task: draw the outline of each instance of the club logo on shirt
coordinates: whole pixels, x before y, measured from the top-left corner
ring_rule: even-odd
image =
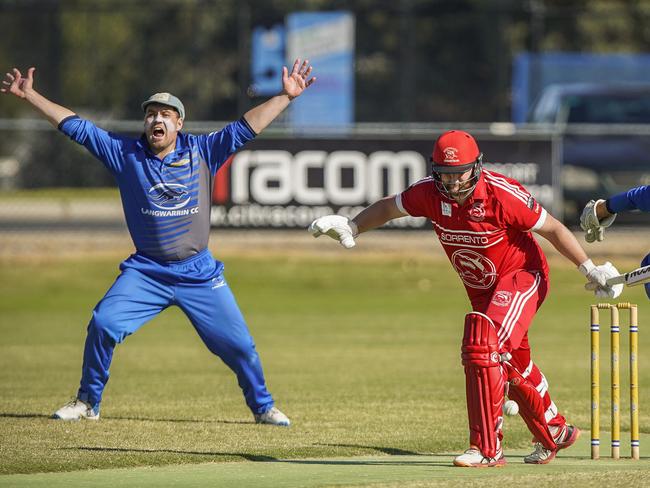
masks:
[[[171,163],[170,166],[175,167],[179,167],[184,166],[190,163],[190,159],[188,158],[183,158],[183,159]]]
[[[535,199],[531,196],[530,195],[527,201],[527,204],[528,208],[532,210],[534,206],[535,202]]]
[[[504,290],[496,291],[491,301],[494,305],[502,307],[507,307],[511,303],[512,299],[512,292]]]
[[[483,221],[485,217],[485,210],[482,202],[475,202],[469,211],[469,216],[472,221],[479,222]]]
[[[451,204],[447,202],[441,201],[441,207],[442,215],[451,217],[452,213],[452,208]]]
[[[165,210],[182,208],[188,204],[191,198],[188,188],[184,185],[172,183],[160,183],[150,188],[148,195],[151,202],[157,208]]]
[[[465,285],[471,288],[480,289],[488,289],[495,283],[497,276],[496,271],[496,267],[493,262],[484,256],[474,251],[466,249],[461,249],[454,252],[450,258],[453,266],[456,271]]]
[[[537,214],[539,214],[541,210],[541,207],[539,203],[531,196],[530,196],[527,202],[527,206]]]

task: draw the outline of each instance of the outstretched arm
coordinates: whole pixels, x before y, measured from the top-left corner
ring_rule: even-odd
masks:
[[[546,220],[542,227],[535,231],[540,235],[549,241],[556,250],[576,265],[581,273],[586,277],[589,282],[584,288],[595,292],[597,296],[604,298],[616,298],[622,292],[622,285],[615,285],[611,288],[605,284],[607,279],[620,274],[618,271],[611,263],[607,262],[603,265],[595,266],[571,232],[560,222],[549,214],[546,218]]]
[[[291,73],[288,73],[287,67],[283,67],[282,80],[283,88],[282,92],[250,110],[243,115],[245,119],[253,130],[258,134],[266,128],[289,104],[291,100],[301,95],[304,90],[310,86],[316,81],[315,77],[309,78],[312,68],[307,60],[301,63],[301,59],[296,59],[293,66]]]
[[[589,259],[586,253],[572,233],[559,221],[549,214],[547,214],[546,221],[542,227],[536,231],[540,235],[549,241],[555,249],[577,266],[579,266]]]
[[[323,235],[327,235],[332,238],[339,241],[344,248],[350,248],[355,246],[354,238],[361,233],[378,227],[393,219],[405,216],[398,208],[393,195],[382,199],[372,204],[361,212],[351,220],[345,217],[338,215],[329,215],[321,217],[313,221],[309,228],[309,230],[315,238]]]
[[[646,212],[650,211],[650,185],[643,185],[635,187],[610,197],[597,207],[597,213],[599,218],[606,217],[621,212],[637,209]]]
[[[76,115],[75,113],[64,107],[52,102],[37,92],[33,87],[33,82],[35,67],[30,67],[25,78],[17,68],[13,68],[11,73],[7,73],[0,89],[0,93],[11,94],[28,102],[37,110],[57,129],[61,121],[70,116]]]
[[[406,215],[398,208],[394,195],[379,200],[367,207],[351,220],[356,224],[359,233],[365,232],[382,226],[389,221]]]
[[[581,228],[585,231],[585,240],[588,242],[601,241],[604,239],[604,229],[612,225],[616,217],[617,213],[637,209],[645,212],[650,211],[650,186],[644,185],[624,191],[606,199],[590,200],[586,205],[582,212],[580,219]]]

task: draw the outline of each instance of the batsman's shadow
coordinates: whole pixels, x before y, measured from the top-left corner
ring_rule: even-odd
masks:
[[[397,448],[377,446],[371,446],[355,444],[344,444],[336,443],[338,444],[328,443],[315,443],[316,446],[336,447],[351,448],[372,450],[380,452],[385,454],[397,456],[424,456],[424,454],[413,451],[410,451]]]
[[[350,448],[370,450],[376,451],[391,456],[384,459],[361,459],[357,458],[345,459],[326,459],[320,460],[316,459],[302,460],[284,460],[283,462],[299,464],[345,465],[380,465],[411,466],[418,465],[425,466],[448,467],[451,465],[450,457],[446,455],[434,454],[426,454],[397,448],[382,446],[373,446],[354,444],[345,444],[317,443],[313,445],[320,446]],[[405,457],[420,457],[424,459],[402,459]]]

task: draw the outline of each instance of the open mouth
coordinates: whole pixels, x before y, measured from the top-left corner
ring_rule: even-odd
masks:
[[[154,128],[153,128],[151,133],[152,135],[152,139],[156,140],[160,140],[164,138],[165,134],[164,128],[160,127],[156,127]]]

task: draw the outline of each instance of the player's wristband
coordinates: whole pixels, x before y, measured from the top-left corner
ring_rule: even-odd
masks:
[[[587,259],[587,260],[580,264],[578,268],[581,273],[585,276],[587,276],[595,267],[591,259]]]

